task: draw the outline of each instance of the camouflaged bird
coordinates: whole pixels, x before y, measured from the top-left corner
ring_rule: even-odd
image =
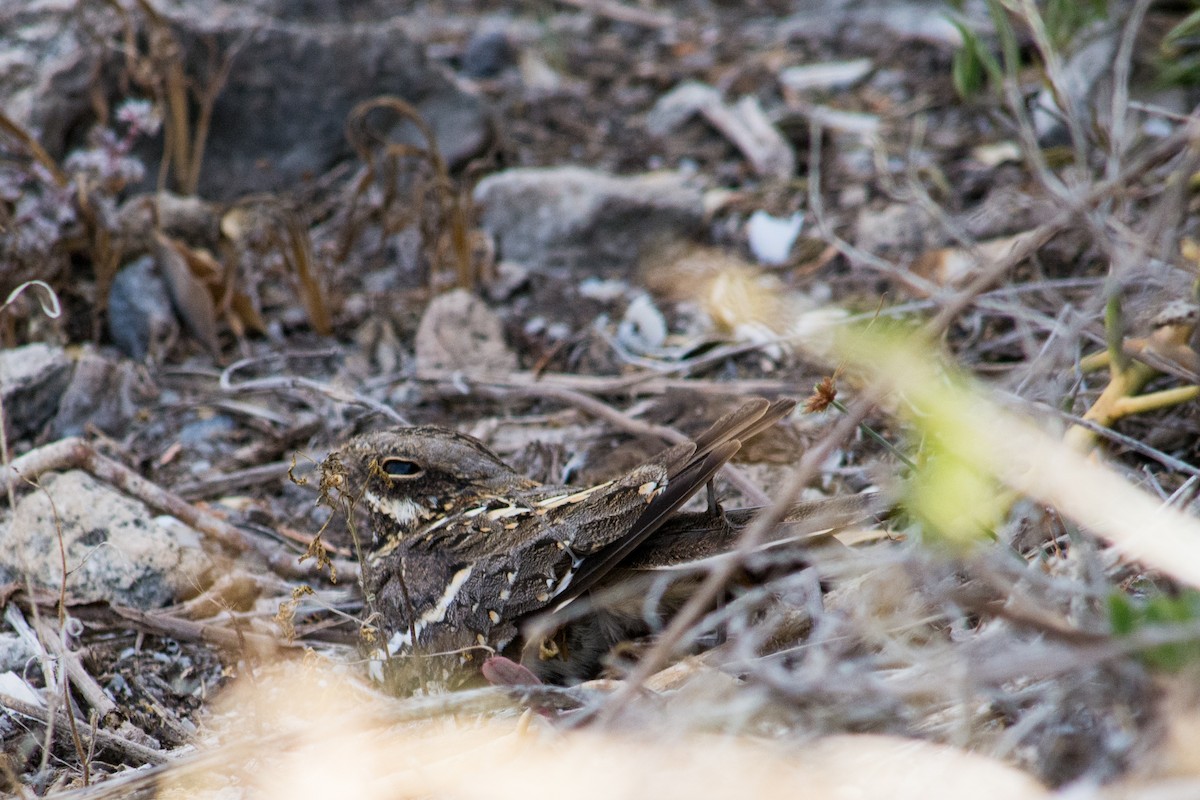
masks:
[[[677,445],[616,479],[586,488],[541,485],[518,473],[475,438],[437,427],[400,428],[358,436],[330,455],[322,467],[325,483],[367,514],[371,536],[365,548],[364,589],[382,647],[377,651],[391,667],[411,655],[441,659],[431,678],[441,683],[458,683],[453,674],[478,665],[491,653],[518,658],[542,680],[561,682],[591,677],[607,651],[631,632],[627,615],[599,610],[569,624],[555,636],[534,642],[521,641],[521,625],[532,616],[561,608],[632,564],[651,567],[673,559],[650,546],[657,531],[679,558],[705,556],[731,545],[730,525],[710,512],[677,513],[740,448],[741,441],[767,429],[794,408],[794,401],[753,400],[720,419],[692,442]],[[431,679],[430,670],[422,668],[422,681]]]

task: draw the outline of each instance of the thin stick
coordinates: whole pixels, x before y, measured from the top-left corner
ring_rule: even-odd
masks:
[[[77,437],[70,437],[25,454],[0,470],[0,490],[6,491],[15,483],[35,480],[42,472],[66,469],[83,469],[93,476],[138,499],[157,510],[175,517],[199,532],[238,553],[253,551],[259,553],[278,574],[288,577],[297,577],[310,573],[310,568],[300,564],[296,557],[248,534],[212,514],[196,508],[179,497],[144,478],[131,469],[98,453],[90,444]]]
[[[795,470],[769,507],[757,516],[743,534],[731,557],[720,560],[638,664],[631,674],[600,712],[600,719],[612,720],[639,691],[644,682],[664,665],[676,646],[713,603],[748,555],[763,542],[767,533],[787,517],[787,512],[808,482],[819,473],[821,465],[841,442],[852,434],[874,406],[883,391],[882,387],[874,387],[861,394],[834,427],[818,442],[804,454]]]
[[[641,435],[653,436],[674,444],[690,441],[689,437],[671,427],[639,421],[603,402],[586,394],[568,388],[548,386],[538,383],[527,387],[510,389],[514,393],[558,399],[596,417],[604,419],[629,432]],[[770,497],[741,470],[728,463],[722,467],[722,475],[746,495],[748,500],[754,505],[764,505],[770,502]]]
[[[670,28],[677,24],[675,18],[668,14],[655,12],[624,5],[613,0],[557,0],[562,4],[574,7],[616,21],[656,29]]]
[[[43,619],[37,617],[33,624],[42,643],[51,654],[65,665],[67,676],[89,705],[99,714],[101,723],[106,725],[120,717],[116,703],[85,669],[78,654],[65,646],[62,640],[62,634]]]
[[[233,650],[241,651],[248,650],[266,656],[291,647],[281,639],[257,633],[231,629],[217,625],[180,618],[161,613],[151,613],[128,607],[112,605],[112,610],[121,617],[147,632],[182,640],[213,644]]]
[[[162,751],[141,745],[105,730],[92,730],[88,727],[80,727],[80,736],[87,741],[122,754],[128,763],[139,764],[164,764],[168,759],[168,754]],[[34,719],[44,724],[50,724],[51,715],[44,709],[5,694],[0,694],[0,706],[14,713]],[[60,710],[52,716],[57,719],[66,713]]]
[[[222,390],[232,392],[269,391],[277,391],[281,389],[307,389],[324,395],[337,402],[353,405],[363,405],[402,425],[410,424],[405,418],[389,406],[359,393],[348,391],[326,383],[298,376],[276,376],[233,383],[230,377],[236,369],[246,365],[252,360],[247,359],[235,363],[222,372],[220,386]]]
[[[596,396],[653,396],[680,389],[722,396],[732,396],[788,394],[807,394],[811,389],[810,385],[802,386],[790,380],[752,379],[733,381],[709,380],[682,378],[666,378],[654,375],[640,374],[632,378],[625,376],[594,376],[563,373],[536,373],[524,371],[513,371],[500,376],[488,374],[475,375],[445,370],[429,370],[410,377],[413,382],[431,385],[436,391],[447,396],[462,395],[467,385],[512,389],[524,389],[535,385],[564,388]],[[383,382],[392,383],[400,378],[393,376]]]

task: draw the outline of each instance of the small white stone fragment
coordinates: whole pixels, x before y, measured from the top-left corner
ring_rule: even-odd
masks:
[[[760,209],[751,215],[746,228],[750,249],[759,263],[770,265],[779,265],[786,262],[793,246],[803,227],[803,215],[797,212],[785,219],[774,216]]]
[[[641,294],[630,303],[622,320],[618,327],[617,338],[620,343],[631,350],[640,353],[661,349],[665,343],[668,331],[666,320],[662,313],[654,304],[648,295]]]
[[[785,87],[794,91],[821,90],[829,90],[847,87],[866,77],[873,67],[872,61],[866,57],[847,61],[814,63],[784,68],[779,74],[780,81]]]

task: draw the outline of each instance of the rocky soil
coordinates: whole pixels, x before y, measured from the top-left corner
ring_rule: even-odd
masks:
[[[858,792],[859,796],[1187,797],[1199,792],[1200,485],[1196,99],[1191,23],[1179,4],[1139,1],[1093,4],[814,0],[306,2],[41,1],[0,7],[0,387],[4,500],[0,504],[0,790],[19,796],[527,796],[530,785],[586,797]],[[360,645],[372,635],[345,516],[320,500],[318,463],[352,434],[402,424],[439,424],[475,435],[534,480],[585,486],[611,479],[752,396],[798,398],[802,408],[747,444],[716,487],[729,509],[881,492],[888,510],[811,540],[738,555],[719,605],[613,654],[601,677],[573,687],[512,684],[394,698],[370,682]]]

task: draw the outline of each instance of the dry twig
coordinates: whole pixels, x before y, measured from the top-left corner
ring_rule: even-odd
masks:
[[[35,481],[42,472],[69,469],[81,469],[163,513],[173,516],[205,535],[238,553],[255,552],[265,559],[274,571],[289,578],[309,574],[309,568],[300,564],[295,556],[247,534],[212,514],[196,508],[176,495],[147,480],[129,468],[99,453],[83,439],[70,437],[27,453],[0,470],[0,491],[6,491],[15,484]]]

